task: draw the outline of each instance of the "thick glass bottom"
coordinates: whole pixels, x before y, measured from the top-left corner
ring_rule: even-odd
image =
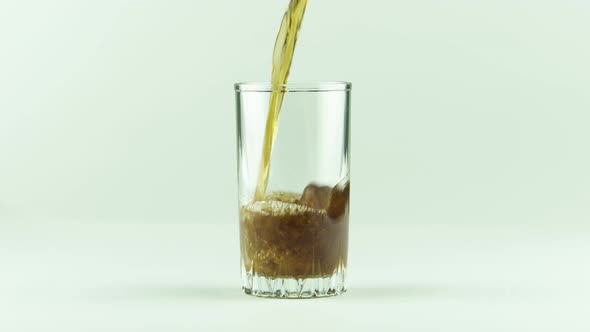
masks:
[[[346,272],[344,267],[340,266],[335,273],[329,276],[322,277],[302,278],[272,278],[263,276],[253,272],[247,272],[242,264],[242,289],[245,294],[261,297],[278,298],[309,298],[335,296],[346,292],[345,277]]]

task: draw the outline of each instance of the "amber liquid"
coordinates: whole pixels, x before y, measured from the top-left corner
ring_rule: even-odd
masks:
[[[266,127],[260,171],[257,184],[255,196],[255,200],[260,200],[264,199],[268,183],[272,150],[278,128],[279,115],[285,93],[284,86],[288,81],[292,61],[299,32],[307,4],[308,0],[291,0],[288,8],[284,16],[275,42],[272,61],[272,71],[271,86],[272,90]]]
[[[243,206],[240,212],[241,220],[241,251],[245,270],[269,278],[303,278],[326,277],[347,266],[349,199],[350,185],[347,181],[332,188],[311,184],[306,187],[302,194],[282,192],[270,193],[262,200]]]
[[[288,80],[295,47],[306,6],[308,0],[292,0],[283,18],[275,44],[272,62],[272,89],[266,125],[260,170],[254,200],[240,209],[240,227],[241,249],[244,267],[251,274],[274,278],[305,278],[330,276],[340,269],[346,267],[348,240],[348,208],[350,185],[347,178],[334,187],[321,186],[310,184],[300,193],[289,193],[283,192],[267,193],[268,182],[272,150],[278,129],[280,111],[286,91],[285,86]]]

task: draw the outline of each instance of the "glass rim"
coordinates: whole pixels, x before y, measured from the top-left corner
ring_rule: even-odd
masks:
[[[271,82],[266,81],[264,82],[261,81],[257,82],[243,82],[235,83],[234,86],[236,92],[276,92],[280,91],[285,92],[318,92],[341,91],[350,91],[352,86],[352,82],[340,81],[306,81],[281,84],[273,86]]]

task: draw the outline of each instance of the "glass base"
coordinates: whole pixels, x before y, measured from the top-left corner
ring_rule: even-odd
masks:
[[[242,267],[242,289],[245,294],[261,297],[278,298],[309,298],[335,296],[346,292],[345,277],[346,272],[344,267],[340,267],[334,274],[325,277],[307,278],[271,278],[259,275],[255,273],[248,272]]]

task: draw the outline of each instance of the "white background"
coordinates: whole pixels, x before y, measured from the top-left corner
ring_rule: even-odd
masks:
[[[364,216],[362,222],[400,223],[437,222],[580,222],[589,216],[590,157],[588,153],[590,113],[590,4],[585,1],[415,1],[409,2],[312,0],[309,4],[292,72],[292,80],[347,80],[353,82],[353,215]],[[57,1],[4,1],[0,6],[0,220],[103,222],[165,222],[169,221],[234,223],[236,218],[235,121],[233,82],[269,79],[272,45],[287,1]]]
[[[274,37],[287,2],[266,0],[166,1],[0,1],[0,259],[0,297],[12,311],[0,317],[6,331],[30,328],[89,330],[197,330],[225,323],[227,330],[291,322],[308,315],[312,323],[340,328],[366,326],[417,331],[498,330],[588,330],[583,312],[588,307],[590,195],[590,3],[581,0],[419,1],[360,1],[310,0],[292,70],[292,80],[345,80],[353,82],[351,257],[349,294],[322,302],[259,302],[233,292],[238,285],[237,203],[233,82],[268,79]],[[93,297],[95,293],[107,294],[100,301]]]

